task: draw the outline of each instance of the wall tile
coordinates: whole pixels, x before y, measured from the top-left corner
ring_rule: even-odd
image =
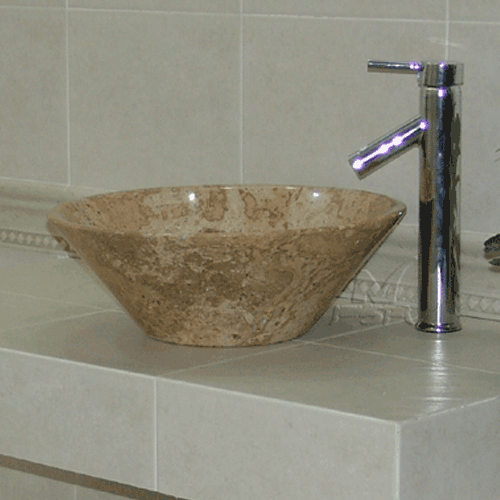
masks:
[[[367,59],[406,60],[441,58],[444,54],[444,23],[413,23],[371,22],[347,20],[318,20],[294,18],[251,18],[244,19],[244,113],[243,117],[245,182],[254,182],[329,185],[375,191],[399,198],[408,205],[407,223],[416,223],[418,199],[418,151],[412,151],[360,183],[347,162],[349,155],[417,114],[419,109],[419,91],[416,76],[367,73]]]
[[[494,0],[450,0],[450,21],[475,21],[500,22],[500,3]]]
[[[0,107],[2,111],[0,118],[0,177],[6,177],[65,183],[67,180],[66,101],[65,27],[65,13],[61,10],[18,9],[0,9]]]
[[[123,189],[153,186],[226,182],[237,183],[240,177],[240,151],[239,20],[232,17],[125,13],[121,12],[70,11],[71,132],[72,140],[72,176],[75,184],[110,189]]]
[[[211,0],[207,2],[206,0],[69,0],[69,7],[79,8],[100,9],[120,9],[143,10],[151,10],[173,12],[221,13],[240,13],[240,0]]]
[[[158,407],[160,427],[158,437],[159,491],[185,498],[212,500],[246,500],[265,499],[282,500],[325,499],[334,496],[335,500],[361,499],[384,500],[395,497],[395,424],[297,405],[292,406],[270,399],[260,400],[257,405],[253,398],[219,390],[208,390],[195,385],[167,381],[158,385]]]
[[[49,479],[11,469],[0,467],[0,491],[2,500],[74,500],[75,490],[75,486],[59,482]]]
[[[37,8],[40,7],[57,8],[61,8],[61,9],[66,7],[66,0],[0,0],[0,7],[33,7]]]
[[[0,407],[0,454],[24,459],[33,462],[149,489],[154,489],[154,414],[153,381],[145,377],[139,377],[113,371],[62,362],[0,349],[0,399],[2,403]],[[25,363],[25,356],[31,356],[30,363]]]
[[[0,6],[25,7],[41,7],[62,8],[66,8],[66,0],[0,0]]]
[[[500,224],[498,220],[498,209],[499,205],[498,188],[500,184],[500,116],[497,104],[500,96],[500,82],[498,66],[498,48],[500,44],[500,25],[482,25],[462,23],[452,23],[450,29],[450,58],[464,63],[464,84],[462,88],[463,109],[462,144],[462,228],[465,230],[495,234],[500,231]]]
[[[417,3],[410,0],[389,0],[375,2],[371,0],[310,0],[306,2],[302,0],[243,0],[243,8],[245,13],[326,16],[369,18],[432,19],[445,21],[446,16],[446,0],[423,0]]]

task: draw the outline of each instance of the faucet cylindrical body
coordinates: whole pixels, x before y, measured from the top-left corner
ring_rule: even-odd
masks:
[[[418,143],[420,148],[419,262],[419,308],[416,329],[440,334],[461,329],[459,313],[460,235],[460,192],[461,86],[463,82],[463,63],[419,62],[400,63],[369,61],[369,70],[408,73],[417,73],[421,90],[420,115],[350,157],[349,161],[359,177],[362,178]]]
[[[460,240],[460,172],[461,154],[460,147],[461,125],[461,89],[459,85],[431,87],[421,84],[421,116],[426,120],[428,127],[421,138],[419,229],[419,310],[416,328],[422,331],[442,333],[460,330],[459,306]]]

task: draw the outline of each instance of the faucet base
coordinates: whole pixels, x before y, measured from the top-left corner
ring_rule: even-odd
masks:
[[[415,324],[415,328],[420,331],[430,333],[438,333],[436,334],[449,333],[462,330],[460,322],[448,323],[438,324],[434,324],[423,321],[420,321]]]

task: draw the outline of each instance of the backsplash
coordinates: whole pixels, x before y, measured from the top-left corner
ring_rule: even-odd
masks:
[[[409,206],[405,224],[417,223],[418,160],[416,151],[397,160],[361,184],[345,160],[353,150],[418,113],[418,89],[415,78],[401,75],[370,74],[366,70],[367,59],[405,60],[446,58],[465,62],[465,82],[463,88],[462,230],[495,234],[499,230],[494,209],[500,177],[497,161],[500,141],[496,105],[500,92],[497,48],[500,43],[500,6],[487,0],[357,1],[221,0],[0,0],[0,178],[108,190],[164,185],[258,183],[330,185],[374,191],[401,199]]]

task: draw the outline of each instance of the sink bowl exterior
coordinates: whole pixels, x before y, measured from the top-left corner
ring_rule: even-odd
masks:
[[[362,267],[384,239],[404,216],[406,208],[402,203],[384,196],[361,191],[310,187],[241,185],[237,186],[205,186],[151,189],[109,193],[66,203],[49,212],[50,227],[67,241],[111,291],[123,306],[148,335],[158,340],[183,345],[220,347],[265,345],[294,339],[309,330]]]

